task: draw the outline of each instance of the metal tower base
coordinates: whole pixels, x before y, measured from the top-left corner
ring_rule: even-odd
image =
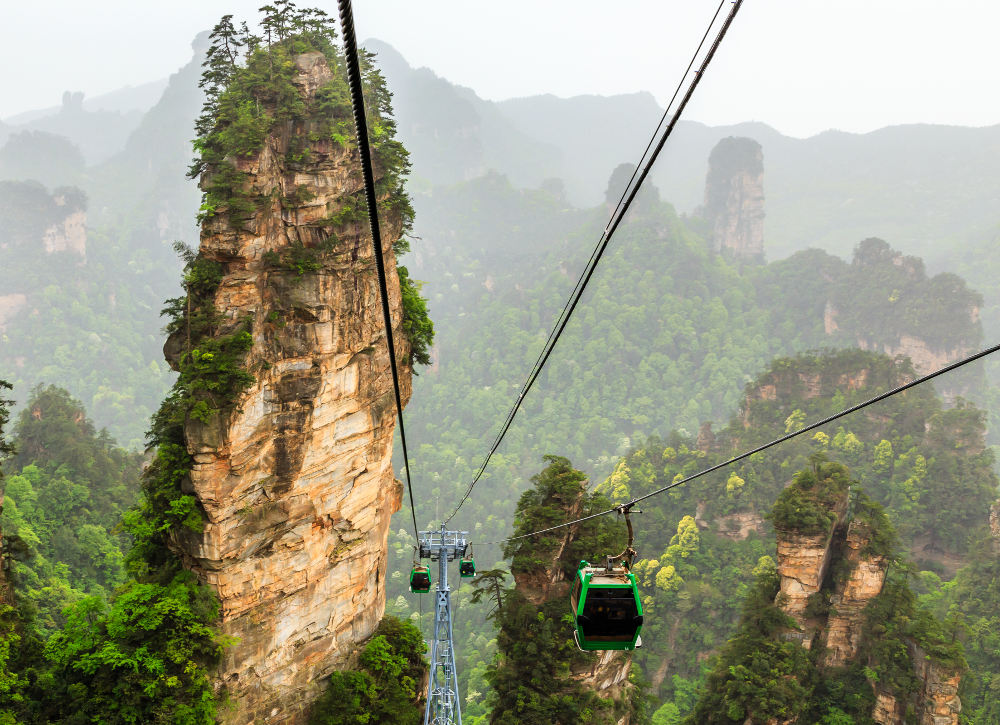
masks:
[[[434,633],[431,650],[429,686],[425,710],[424,725],[461,725],[462,721],[453,643],[453,633],[448,580],[448,562],[465,555],[468,544],[467,539],[468,531],[446,531],[443,525],[439,531],[419,531],[419,557],[438,561],[439,567],[434,626]]]

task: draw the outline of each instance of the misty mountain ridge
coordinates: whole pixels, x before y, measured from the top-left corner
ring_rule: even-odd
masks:
[[[700,205],[709,151],[725,136],[745,136],[760,142],[766,159],[768,211],[765,247],[769,259],[784,257],[809,244],[846,257],[857,240],[871,235],[905,242],[908,252],[920,254],[934,267],[951,268],[950,253],[941,248],[941,239],[975,243],[992,236],[997,223],[994,211],[1000,201],[1000,177],[991,172],[1000,160],[1000,125],[975,128],[915,124],[889,127],[863,134],[830,130],[805,139],[791,138],[758,121],[715,127],[681,120],[650,176],[678,212],[691,213]],[[562,179],[567,199],[575,206],[586,208],[602,201],[605,183],[618,163],[637,161],[663,110],[650,93],[560,98],[549,94],[494,102],[480,98],[473,89],[457,86],[426,68],[414,69],[399,52],[383,41],[369,38],[364,45],[375,54],[392,91],[401,139],[410,151],[413,164],[412,192],[465,181],[493,171],[506,175],[516,187],[534,188],[551,178]],[[120,152],[141,122],[138,110],[152,110],[154,96],[167,90],[168,81],[160,80],[87,99],[70,92],[61,107],[21,113],[0,123],[0,144],[19,131],[43,131],[69,137],[81,150],[89,166]],[[163,129],[187,144],[192,130],[178,117],[176,129]],[[0,178],[15,178],[0,169]]]

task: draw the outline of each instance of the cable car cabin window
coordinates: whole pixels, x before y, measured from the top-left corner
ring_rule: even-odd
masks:
[[[581,579],[577,575],[571,595],[571,602],[574,615],[577,613],[582,587]]]
[[[612,641],[633,638],[641,621],[636,621],[639,617],[635,598],[631,588],[624,587],[614,588],[588,588],[583,612],[579,624],[586,639],[596,641]]]

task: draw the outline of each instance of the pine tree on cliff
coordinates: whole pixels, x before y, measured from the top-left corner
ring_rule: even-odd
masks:
[[[492,686],[491,725],[569,725],[582,722],[616,724],[627,710],[637,708],[640,697],[635,688],[627,688],[634,701],[620,702],[603,699],[571,676],[573,672],[590,671],[596,655],[584,655],[574,646],[567,590],[581,558],[594,559],[623,547],[625,537],[612,518],[604,517],[548,534],[508,543],[503,554],[512,560],[511,569],[517,585],[503,594],[502,607],[496,611],[498,659],[486,676]],[[603,495],[586,493],[584,473],[574,469],[566,458],[545,455],[548,466],[531,479],[535,486],[520,497],[515,517],[514,535],[520,535],[610,507]]]

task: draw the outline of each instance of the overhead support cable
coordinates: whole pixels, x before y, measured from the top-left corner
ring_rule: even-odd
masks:
[[[499,544],[539,535],[571,526],[610,514],[630,509],[638,503],[683,485],[801,435],[929,381],[941,375],[948,373],[1000,350],[1000,343],[955,362],[938,370],[908,382],[879,395],[789,433],[769,442],[702,470],[687,477],[606,510],[574,520],[528,533],[490,542],[481,542],[482,545]]]
[[[357,46],[352,9],[350,0],[338,0],[341,23],[343,30],[347,71],[362,167],[369,220],[373,243],[386,339],[388,348],[397,415],[415,539],[420,540],[416,519],[399,381],[381,238],[377,209],[377,202]]]
[[[689,75],[726,1],[722,0],[675,91],[637,167],[624,191],[583,272],[577,282],[542,350],[520,391],[489,451],[463,496],[443,522],[448,524],[468,499],[509,430],[518,411],[552,353],[606,249],[629,209],[661,151],[674,129],[742,4],[742,0],[733,0],[731,9],[704,58],[688,84],[687,89],[670,119],[664,126],[672,105]]]

